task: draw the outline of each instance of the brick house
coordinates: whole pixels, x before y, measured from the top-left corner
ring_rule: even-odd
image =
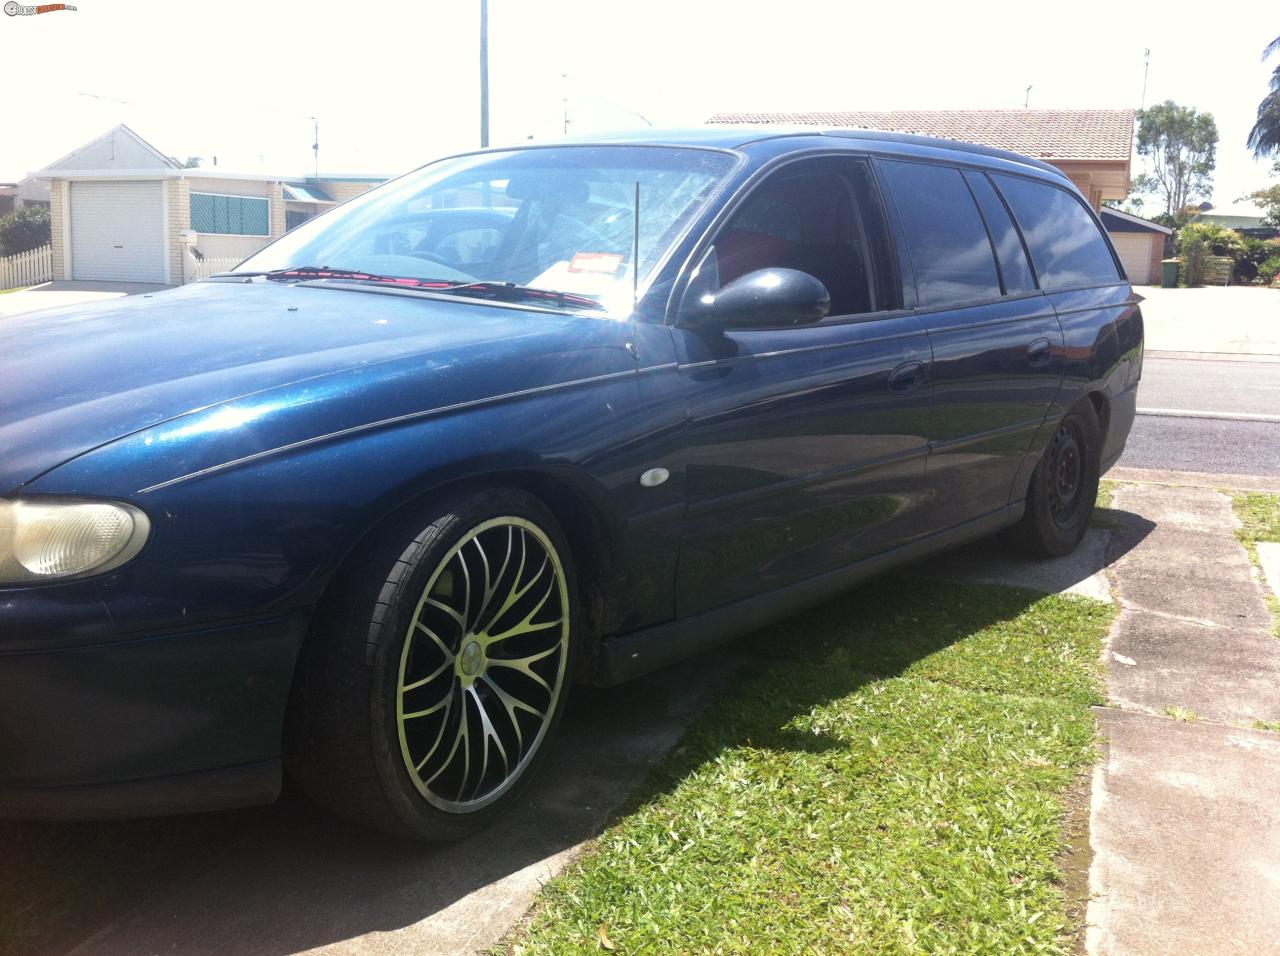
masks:
[[[931,136],[1008,150],[1048,162],[1062,170],[1099,212],[1104,212],[1103,201],[1125,199],[1130,192],[1134,113],[1131,109],[1106,110],[963,109],[935,110],[758,112],[719,112],[706,121],[710,124],[780,125],[879,130]],[[1160,263],[1169,229],[1128,214],[1101,217],[1134,284],[1143,284],[1158,280]]]
[[[1104,200],[1122,200],[1129,194],[1134,120],[1133,109],[1101,110],[964,109],[958,110],[822,111],[764,113],[738,112],[717,113],[706,121],[710,124],[776,125],[868,129],[932,136],[1004,149],[1046,161],[1062,170],[1098,210]]]

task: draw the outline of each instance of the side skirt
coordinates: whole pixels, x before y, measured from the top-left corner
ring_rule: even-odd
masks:
[[[56,820],[75,819],[110,819],[212,811],[271,803],[280,796],[283,776],[281,759],[275,758],[260,762],[213,770],[115,783],[18,790],[0,790],[0,818]]]
[[[612,686],[637,677],[777,621],[830,598],[867,579],[902,564],[982,538],[1019,521],[1025,506],[1020,500],[994,512],[833,571],[697,615],[604,640],[600,647],[591,683],[597,686]]]

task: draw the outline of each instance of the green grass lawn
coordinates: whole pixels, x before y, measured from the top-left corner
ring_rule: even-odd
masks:
[[[1242,525],[1236,532],[1255,566],[1260,566],[1256,546],[1258,542],[1280,542],[1280,495],[1254,492],[1238,492],[1231,494],[1234,510]],[[1280,600],[1269,588],[1267,599],[1273,618],[1274,632],[1280,638]],[[1265,582],[1272,588],[1280,589],[1280,582]]]
[[[964,953],[1065,952],[1074,947],[1081,917],[1062,886],[1067,794],[1094,760],[1094,720],[1088,706],[1100,702],[1100,646],[1113,615],[1111,607],[1077,597],[1043,597],[1003,587],[893,579],[876,583],[747,639],[753,662],[689,730],[681,746],[657,768],[648,786],[581,860],[547,886],[528,925],[504,945],[512,953],[618,952],[721,953],[775,952]]]

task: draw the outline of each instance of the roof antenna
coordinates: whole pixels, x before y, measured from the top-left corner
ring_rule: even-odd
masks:
[[[638,179],[635,184],[633,219],[633,242],[632,253],[633,291],[633,309],[638,302],[639,251],[640,223],[640,184]]]
[[[314,156],[314,176],[317,181],[319,177],[318,170],[318,155],[319,151],[318,122],[318,117],[312,115],[313,125],[313,143],[312,148]]]
[[[1029,101],[1030,93],[1033,87],[1033,84],[1026,86],[1025,92],[1024,103],[1024,108],[1029,108]]]
[[[1147,85],[1149,72],[1150,52],[1150,48],[1144,49],[1144,74],[1141,99],[1140,110],[1145,109],[1145,98],[1147,90]]]

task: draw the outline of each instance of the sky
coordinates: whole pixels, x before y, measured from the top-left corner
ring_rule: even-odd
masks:
[[[1270,163],[1253,160],[1244,143],[1274,66],[1259,59],[1262,50],[1280,31],[1276,0],[1240,0],[1209,16],[1203,4],[1110,2],[914,2],[881,4],[795,0],[780,3],[661,0],[622,4],[605,0],[489,0],[491,143],[496,145],[563,136],[567,112],[570,134],[584,134],[644,126],[697,125],[717,111],[1020,107],[1030,84],[1030,106],[1042,108],[1137,108],[1143,96],[1143,50],[1151,49],[1146,104],[1170,99],[1214,114],[1221,135],[1213,201],[1222,206],[1267,183]],[[283,0],[76,0],[77,11],[0,19],[0,82],[8,93],[6,121],[0,129],[0,182],[20,179],[123,121],[167,155],[204,157],[204,166],[296,176],[313,170],[313,116],[318,118],[321,173],[400,173],[437,157],[479,146],[478,0],[383,0],[377,3]]]

